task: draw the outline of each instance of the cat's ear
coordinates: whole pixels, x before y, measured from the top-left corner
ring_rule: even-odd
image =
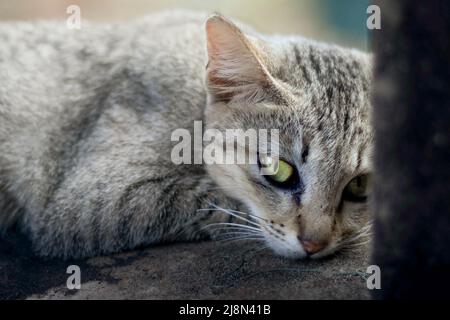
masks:
[[[207,47],[209,61],[206,69],[207,75],[207,85],[210,93],[215,101],[228,102],[232,100],[242,100],[253,101],[262,100],[267,92],[265,90],[270,87],[272,80],[263,62],[262,52],[237,26],[220,15],[216,14],[208,18],[206,25]]]

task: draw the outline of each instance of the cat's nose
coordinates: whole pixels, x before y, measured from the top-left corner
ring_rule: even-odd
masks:
[[[326,247],[327,243],[323,242],[316,241],[312,240],[303,239],[300,237],[298,237],[301,244],[305,251],[310,255],[314,254],[322,250]]]

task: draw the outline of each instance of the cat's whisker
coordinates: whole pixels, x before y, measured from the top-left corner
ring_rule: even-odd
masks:
[[[241,235],[258,236],[264,236],[263,234],[255,231],[243,230],[239,230],[241,231],[223,232],[224,233],[220,234],[220,237],[226,238],[224,237],[229,237],[237,235]]]
[[[246,215],[248,214],[237,210],[230,209],[226,209],[219,206],[213,203],[209,202],[207,203],[214,208],[219,210],[226,211],[228,213],[233,213]]]
[[[216,241],[220,242],[226,242],[231,243],[229,242],[244,241],[263,241],[264,239],[264,237],[237,237],[235,238],[219,240]]]
[[[259,227],[259,224],[249,219],[243,217],[235,213],[229,211],[223,208],[214,205],[213,204],[214,208],[209,208],[199,209],[196,211],[213,211],[218,210],[225,213],[230,215],[236,218],[244,221],[248,223]]]
[[[251,226],[238,224],[234,223],[230,223],[222,222],[220,223],[215,223],[207,225],[200,229],[204,229],[209,228],[215,226],[230,226],[239,227],[243,229],[246,229],[260,231],[262,230],[260,228],[256,228]]]
[[[236,227],[231,227],[227,226],[229,227],[218,227],[211,230],[212,231],[245,231],[259,233],[261,233],[261,231],[250,230],[242,228]]]
[[[251,213],[246,213],[241,211],[233,210],[229,209],[229,211],[237,214],[241,214],[249,216],[253,218],[255,218],[263,221],[267,223],[268,221],[267,219],[260,217]]]
[[[353,248],[363,246],[370,242],[371,241],[372,229],[372,225],[369,221],[369,223],[362,227],[354,236],[344,239],[340,242],[340,246],[342,247],[349,248]]]
[[[216,240],[220,241],[221,240],[229,240],[237,238],[246,237],[255,237],[262,238],[262,236],[260,235],[255,234],[237,233],[233,233],[231,234],[227,234],[217,238]]]
[[[254,254],[258,253],[264,250],[270,250],[270,246],[269,248],[266,244],[263,244],[263,245],[256,248],[251,252]]]
[[[369,234],[363,233],[360,233],[346,240],[349,242],[355,242],[360,239],[363,238],[365,238],[369,236]]]
[[[354,248],[364,246],[371,242],[372,241],[368,240],[366,241],[365,241],[357,243],[349,244],[344,247],[350,248]]]
[[[236,210],[228,209],[227,208],[228,213],[233,213],[247,216],[251,218],[255,218],[265,223],[266,224],[268,224],[269,221],[267,219],[263,218],[251,213],[248,213]],[[243,217],[240,218],[245,219],[248,221],[248,222],[258,226],[259,227],[266,227],[263,225],[250,220]]]
[[[240,224],[224,223],[213,223],[205,226],[199,229],[196,233],[199,233],[208,229],[211,229],[210,232],[215,235],[213,237],[217,240],[222,237],[226,237],[234,234],[238,235],[242,235],[259,236],[263,234],[261,230],[245,225]]]
[[[228,237],[232,235],[262,235],[262,233],[254,231],[246,230],[236,230],[238,231],[223,232],[218,236],[223,237]]]

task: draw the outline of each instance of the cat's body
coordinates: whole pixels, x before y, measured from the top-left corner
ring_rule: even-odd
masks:
[[[206,120],[207,125],[224,116],[220,128],[240,126],[227,118],[226,112],[205,112],[205,106],[217,106],[218,110],[241,101],[259,103],[263,102],[289,105],[285,114],[255,113],[252,117],[254,124],[246,123],[242,127],[280,127],[281,132],[293,139],[300,129],[303,137],[308,135],[309,155],[326,164],[326,174],[334,176],[332,180],[346,180],[349,169],[341,170],[343,159],[352,159],[361,164],[361,155],[372,139],[368,123],[368,89],[369,75],[368,58],[362,53],[314,43],[298,38],[267,37],[269,56],[260,59],[268,62],[264,70],[270,72],[286,92],[268,96],[260,93],[247,96],[240,92],[236,99],[227,99],[212,85],[217,79],[211,76],[205,86],[205,68],[208,58],[204,24],[206,15],[182,12],[153,15],[135,22],[113,25],[86,25],[80,30],[70,30],[62,23],[36,23],[0,24],[0,187],[0,227],[4,228],[16,222],[31,239],[38,254],[47,256],[80,257],[108,253],[164,241],[197,239],[209,233],[200,229],[209,223],[229,220],[227,215],[218,211],[196,211],[216,204],[224,208],[248,210],[257,215],[258,208],[227,189],[227,182],[221,180],[218,167],[206,168],[201,165],[176,165],[171,162],[171,133],[178,128],[192,129],[194,120]],[[324,186],[326,177],[302,176],[306,183],[304,197],[319,201],[312,193],[308,195],[308,185]],[[304,112],[304,103],[298,104],[298,110],[292,107],[298,94],[311,106],[311,112]],[[280,206],[280,212],[288,210],[283,200],[286,192],[282,191],[283,195],[271,194]],[[316,153],[313,142],[334,141]],[[209,44],[209,68],[215,68],[210,39]],[[295,118],[301,128],[290,128],[288,124]],[[309,172],[325,171],[316,163]],[[210,24],[210,34],[216,32],[213,20]],[[250,190],[242,184],[236,190]],[[242,61],[243,65],[251,65],[252,61]],[[298,146],[300,153],[306,147]],[[322,98],[328,99],[327,107]]]

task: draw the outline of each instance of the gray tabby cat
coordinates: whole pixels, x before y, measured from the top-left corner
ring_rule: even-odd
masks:
[[[147,16],[143,19],[122,24],[85,24],[81,30],[68,30],[62,22],[0,23],[0,225],[4,231],[14,224],[30,237],[37,255],[76,258],[110,253],[156,243],[199,239],[218,235],[218,229],[210,226],[227,227],[241,235],[261,239],[277,254],[291,258],[321,257],[362,239],[367,233],[370,220],[367,201],[373,139],[369,113],[370,57],[362,52],[319,43],[292,36],[267,36],[243,30],[219,15],[208,17],[198,13],[172,12]],[[276,128],[280,130],[280,157],[284,172],[282,176],[264,176],[259,174],[258,165],[175,165],[170,158],[172,148],[171,133],[178,128],[192,129],[194,120],[203,120],[206,128]]]

